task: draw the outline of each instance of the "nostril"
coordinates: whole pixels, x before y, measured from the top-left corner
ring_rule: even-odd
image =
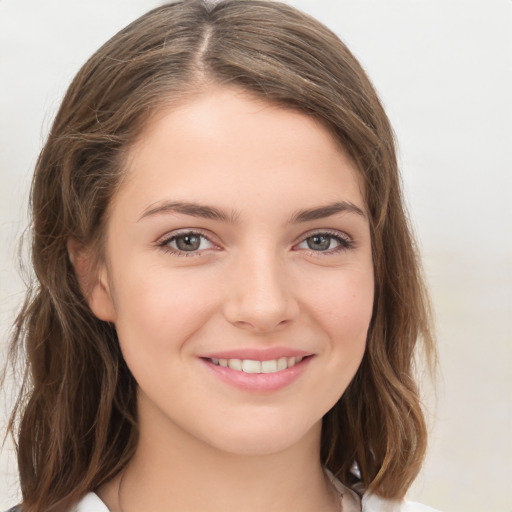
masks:
[[[286,275],[276,261],[275,255],[258,253],[258,258],[254,252],[248,251],[243,259],[239,259],[239,265],[232,268],[231,279],[226,285],[225,291],[226,293],[223,308],[226,319],[235,326],[244,329],[250,329],[256,332],[267,332],[285,327],[298,315],[298,304],[290,285],[286,279]]]

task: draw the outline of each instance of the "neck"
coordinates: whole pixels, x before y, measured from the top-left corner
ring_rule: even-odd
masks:
[[[280,451],[262,454],[249,454],[231,453],[218,449],[195,438],[175,425],[165,429],[157,428],[157,422],[148,421],[140,423],[140,436],[136,453],[122,474],[101,488],[98,493],[112,512],[129,512],[141,510],[163,512],[171,509],[186,512],[262,512],[288,512],[339,511],[339,502],[322,468],[319,457],[321,424],[316,424],[299,442]]]

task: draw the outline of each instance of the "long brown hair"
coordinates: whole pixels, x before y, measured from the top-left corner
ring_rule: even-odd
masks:
[[[414,354],[418,339],[422,339],[427,354],[433,354],[428,303],[414,244],[403,205],[392,130],[376,93],[361,66],[345,46],[328,28],[286,4],[262,0],[227,0],[213,4],[192,0],[163,5],[136,20],[100,48],[82,68],[69,87],[37,163],[32,189],[32,259],[36,280],[18,317],[11,345],[11,358],[26,357],[26,375],[9,427],[17,442],[23,509],[27,512],[64,510],[118,473],[130,459],[137,443],[136,384],[122,357],[114,326],[95,317],[84,298],[66,248],[71,237],[100,257],[109,204],[120,184],[125,156],[148,118],[164,105],[183,103],[189,96],[213,84],[238,86],[274,104],[290,107],[319,119],[328,127],[355,161],[365,184],[365,198],[370,217],[376,285],[374,309],[363,362],[345,393],[323,420],[321,461],[347,485],[369,490],[387,498],[401,499],[419,470],[426,449],[426,429],[414,376]],[[361,480],[350,471],[354,460],[359,465]]]

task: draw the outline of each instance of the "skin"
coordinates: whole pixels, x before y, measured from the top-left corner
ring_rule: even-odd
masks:
[[[143,510],[218,511],[334,511],[340,508],[319,462],[321,418],[341,397],[361,362],[372,312],[374,284],[370,233],[360,181],[354,164],[324,126],[300,112],[270,105],[235,88],[209,89],[178,109],[163,111],[153,118],[129,153],[126,178],[109,211],[104,262],[95,275],[88,301],[97,316],[116,325],[123,354],[139,386],[138,401],[140,440],[135,455],[124,474],[103,486],[97,493],[113,512]],[[302,350],[311,355],[304,370],[294,381],[275,391],[247,391],[225,382],[205,363],[204,354],[243,348],[260,349],[274,347]],[[217,208],[226,218],[206,218],[173,210],[165,205],[179,201]],[[342,202],[353,206],[316,219],[289,221],[297,212]],[[176,253],[184,229],[204,236],[191,252]]]

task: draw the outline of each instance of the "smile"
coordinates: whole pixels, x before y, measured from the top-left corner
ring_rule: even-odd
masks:
[[[267,360],[237,359],[225,359],[209,358],[210,362],[217,366],[229,368],[236,371],[255,374],[267,374],[279,372],[293,367],[302,361],[304,357],[282,357],[278,359]]]
[[[239,348],[209,353],[200,355],[199,358],[211,373],[222,381],[243,391],[262,393],[275,392],[290,385],[306,372],[311,362],[315,357],[315,353],[291,347],[270,347],[268,348]]]

